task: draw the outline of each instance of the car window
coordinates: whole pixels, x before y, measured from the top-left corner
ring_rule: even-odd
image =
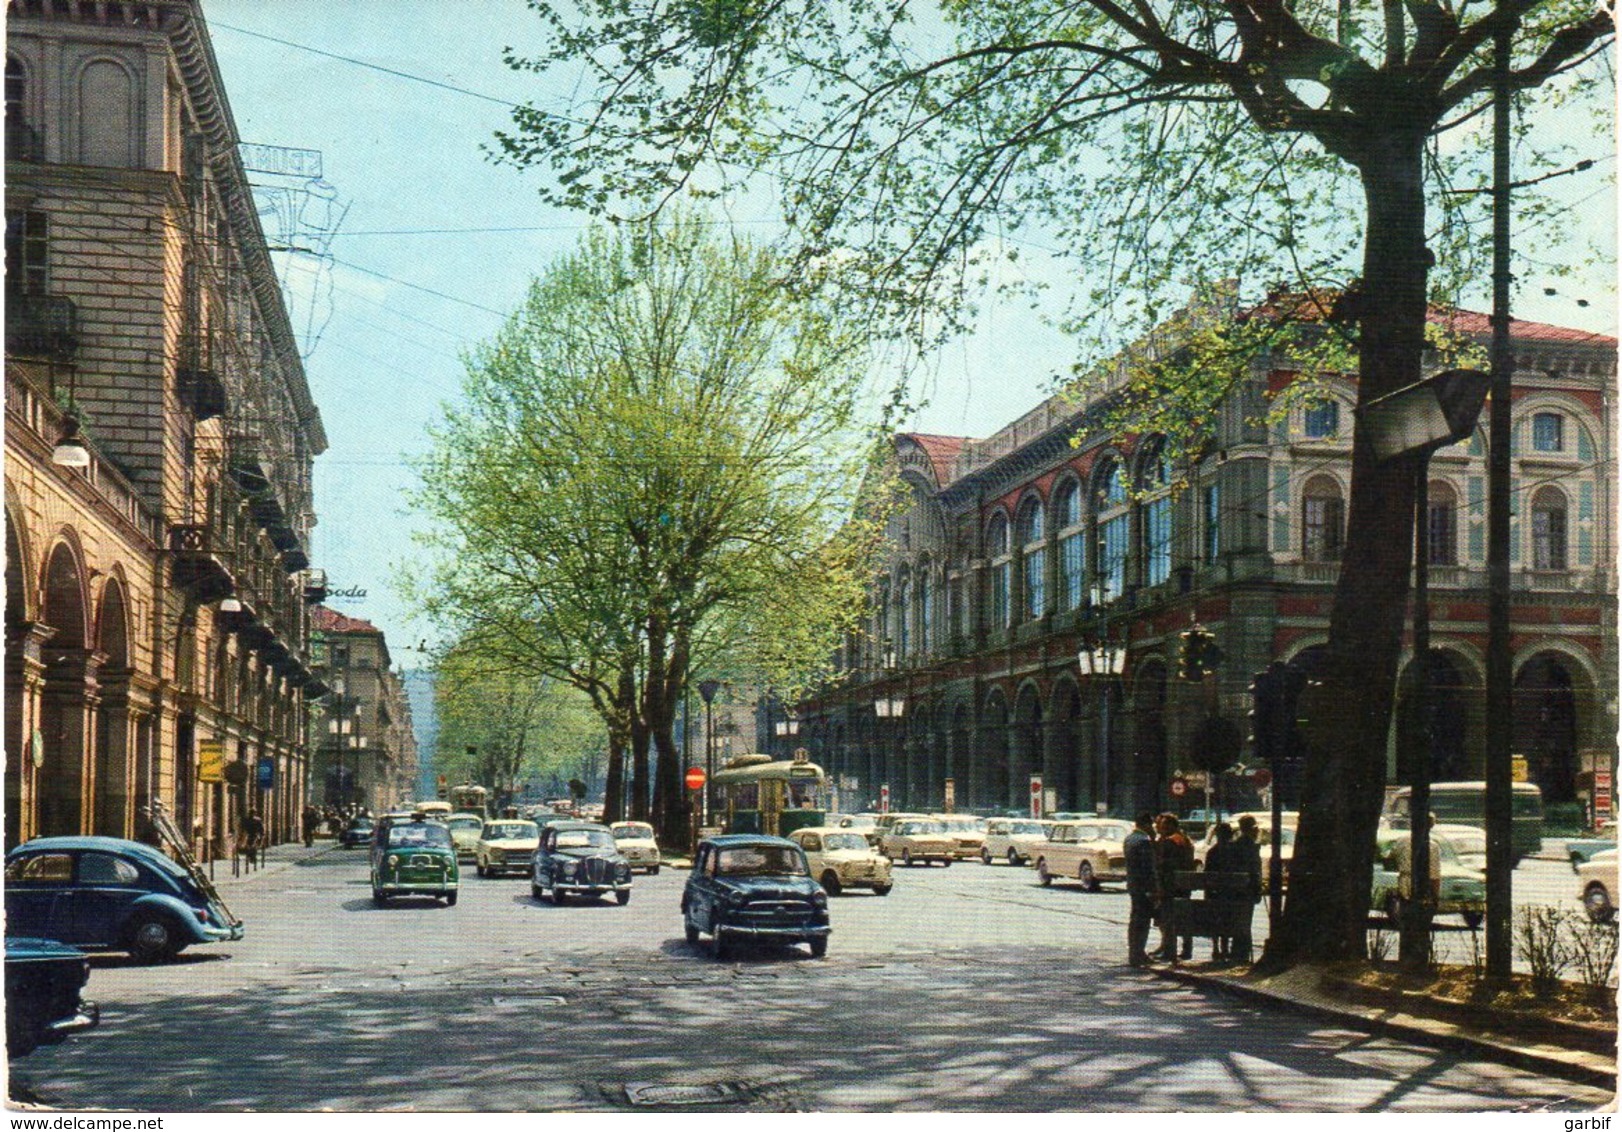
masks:
[[[527,822],[504,822],[486,825],[483,836],[487,840],[525,839],[536,837],[538,828],[533,823]]]
[[[620,839],[641,839],[652,840],[655,836],[653,828],[649,824],[641,823],[620,823],[611,827],[613,836]]]
[[[1032,821],[1007,823],[1005,827],[1010,834],[1023,835],[1041,835],[1043,831],[1042,827],[1038,822]]]
[[[799,841],[803,848],[809,851],[819,851],[822,846],[822,841],[820,837],[816,835],[806,835]]]
[[[447,827],[436,822],[398,824],[390,827],[387,834],[388,847],[415,846],[427,846],[448,847],[450,843],[450,832]]]
[[[72,878],[72,858],[66,854],[40,853],[16,858],[7,865],[6,878],[7,882],[66,883]]]
[[[556,841],[556,848],[584,848],[591,847],[610,848],[614,847],[614,838],[607,830],[565,830],[557,832]]]
[[[825,851],[846,850],[868,850],[868,844],[864,836],[858,833],[839,833],[826,835],[822,840],[822,846]],[[815,846],[806,846],[811,849]]]
[[[107,853],[87,852],[80,855],[79,863],[79,881],[83,884],[132,885],[139,880],[139,871],[133,864]]]
[[[725,876],[782,875],[805,875],[807,871],[803,856],[798,850],[782,846],[757,845],[733,847],[722,850],[716,854],[716,873]]]

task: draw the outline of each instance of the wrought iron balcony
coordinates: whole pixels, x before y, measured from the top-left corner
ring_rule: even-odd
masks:
[[[236,587],[235,579],[225,563],[225,553],[217,540],[215,530],[207,524],[172,524],[169,529],[169,549],[173,558],[172,568],[174,584],[192,594],[198,602],[207,604],[232,595]]]
[[[6,295],[6,349],[8,354],[20,357],[34,357],[58,361],[69,361],[76,355],[78,342],[76,305],[67,298],[55,295],[14,292]]]
[[[191,408],[195,419],[200,422],[216,418],[224,414],[228,407],[226,390],[217,373],[210,369],[181,369],[179,376],[181,394]]]

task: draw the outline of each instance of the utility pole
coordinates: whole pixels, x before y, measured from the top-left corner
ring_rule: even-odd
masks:
[[[1486,673],[1485,823],[1487,834],[1486,907],[1486,966],[1488,977],[1508,980],[1512,965],[1511,913],[1513,856],[1511,841],[1512,765],[1512,683],[1510,645],[1510,475],[1512,356],[1510,346],[1510,55],[1514,26],[1507,23],[1496,31],[1494,41],[1493,287],[1488,475],[1488,576],[1489,586]]]

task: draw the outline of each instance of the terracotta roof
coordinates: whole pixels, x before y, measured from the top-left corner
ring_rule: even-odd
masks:
[[[964,447],[973,438],[915,433],[902,433],[897,438],[901,440],[909,440],[918,445],[929,458],[935,471],[937,483],[942,486],[952,481],[953,463]]]
[[[311,612],[311,629],[332,633],[372,633],[382,636],[383,632],[367,620],[350,617],[321,605],[316,605]]]
[[[1615,347],[1619,341],[1615,337],[1587,331],[1511,318],[1510,330],[1512,339],[1527,341],[1565,342]],[[1459,333],[1489,338],[1491,331],[1490,315],[1462,309],[1431,306],[1429,320],[1435,324],[1447,326]]]

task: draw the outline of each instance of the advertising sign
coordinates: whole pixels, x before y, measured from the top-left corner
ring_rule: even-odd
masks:
[[[890,789],[888,784],[881,784],[879,792],[879,813],[884,814],[889,812]]]
[[[1043,790],[1043,781],[1041,775],[1032,775],[1030,779],[1030,814],[1032,818],[1038,819],[1042,818]]]
[[[223,743],[213,740],[204,740],[197,743],[197,779],[202,782],[218,783],[224,781],[224,754]]]
[[[274,790],[276,773],[275,761],[272,757],[261,755],[257,761],[257,786],[262,791]]]

